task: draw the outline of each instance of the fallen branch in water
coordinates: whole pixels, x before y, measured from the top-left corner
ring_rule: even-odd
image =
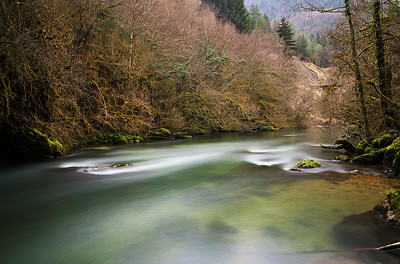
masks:
[[[279,253],[282,254],[286,254],[290,255],[295,254],[310,254],[321,253],[340,252],[367,252],[376,251],[385,252],[389,252],[397,250],[400,250],[400,242],[395,242],[397,243],[390,244],[375,248],[365,248],[345,249],[336,249],[316,250],[302,251],[283,253]]]

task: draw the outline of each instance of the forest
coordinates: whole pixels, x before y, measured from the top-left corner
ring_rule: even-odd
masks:
[[[42,0],[16,2],[7,0],[1,4],[0,71],[1,88],[0,117],[1,145],[16,154],[26,156],[59,156],[79,147],[98,142],[124,143],[152,136],[177,137],[187,135],[234,131],[258,131],[264,127],[295,128],[325,124],[344,127],[349,133],[369,142],[386,131],[396,131],[399,127],[399,1],[344,1],[343,6],[335,7],[312,6],[313,2],[297,6],[307,11],[341,14],[335,26],[326,30],[325,36],[317,35],[324,48],[317,58],[309,50],[309,37],[294,34],[293,28],[287,20],[272,21],[256,4],[247,9],[241,0],[224,1],[128,0],[123,1],[111,0],[104,1]],[[325,67],[329,64],[329,80],[318,86],[319,101],[301,91],[303,76],[299,68],[299,60],[309,60]],[[299,110],[299,99],[305,104],[319,105],[317,117],[314,121],[303,122],[308,114],[307,108]]]
[[[96,1],[44,0],[17,2],[6,0],[1,5],[1,74],[1,90],[0,115],[3,144],[10,145],[18,153],[32,154],[57,155],[92,141],[98,135],[127,135],[129,140],[155,132],[162,128],[175,132],[195,134],[222,131],[242,131],[256,129],[266,125],[286,126],[288,107],[282,95],[294,87],[293,65],[284,53],[281,44],[271,36],[260,32],[242,34],[229,23],[223,23],[218,20],[209,6],[194,0],[182,2],[173,0],[163,1],[128,0],[124,1]],[[50,152],[40,145],[29,142],[52,142]]]

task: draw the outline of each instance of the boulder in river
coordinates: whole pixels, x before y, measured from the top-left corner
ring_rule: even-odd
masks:
[[[298,168],[317,168],[322,166],[321,163],[312,159],[307,159],[300,161],[297,165]]]

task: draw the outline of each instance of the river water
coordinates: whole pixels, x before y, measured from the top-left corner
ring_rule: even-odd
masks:
[[[202,263],[236,264],[249,263],[399,263],[399,258],[394,255],[379,252],[369,253],[358,252],[305,254],[292,254],[297,251],[373,247],[400,241],[400,235],[379,223],[378,218],[370,210],[385,197],[384,189],[400,186],[400,182],[383,177],[379,168],[364,168],[351,163],[332,161],[339,151],[322,149],[319,144],[331,144],[340,135],[315,129],[295,132],[279,131],[272,133],[246,135],[232,134],[196,137],[188,140],[160,141],[125,146],[107,147],[83,151],[55,160],[4,166],[0,169],[1,227],[0,262],[4,264],[105,263],[165,264]],[[291,172],[299,160],[312,157],[323,164],[322,168]],[[121,164],[129,166],[112,166]]]

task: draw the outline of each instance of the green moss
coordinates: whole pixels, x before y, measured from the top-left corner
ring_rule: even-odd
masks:
[[[259,130],[262,132],[274,132],[275,130],[275,128],[271,126],[264,126]]]
[[[369,143],[365,140],[363,140],[359,142],[356,148],[356,153],[361,155],[362,154],[366,153],[366,149],[367,147],[371,147]]]
[[[19,131],[14,131],[10,136],[10,142],[13,148],[12,152],[16,153],[20,153],[23,157],[41,157],[50,158],[62,156],[66,154],[66,150],[63,146],[58,140],[52,139],[47,135],[41,132],[35,128],[19,128]]]
[[[165,128],[162,128],[158,129],[155,133],[154,131],[153,136],[162,137],[168,137],[166,138],[172,137],[172,135],[171,131]]]
[[[400,176],[400,151],[398,152],[397,152],[393,161],[392,166],[393,172],[396,174],[394,175]]]
[[[66,152],[62,144],[57,140],[51,140],[47,135],[42,133],[36,129],[34,128],[33,130],[32,128],[30,133],[33,139],[38,143],[39,143],[43,151],[43,154],[45,154],[45,156],[55,157],[62,156],[66,154]],[[47,151],[48,155],[46,153]]]
[[[393,135],[389,134],[385,134],[380,137],[381,138],[375,138],[377,139],[373,140],[372,145],[373,148],[383,148],[388,146],[391,145],[395,138]]]
[[[128,143],[141,141],[144,139],[141,137],[123,133],[111,133],[107,134],[99,134],[91,135],[88,139],[88,143],[91,144],[128,144]]]
[[[335,157],[334,160],[344,161],[347,162],[351,160],[347,155],[339,155]]]
[[[211,131],[201,128],[194,128],[190,130],[191,133],[195,135],[203,135],[210,134],[211,132]]]
[[[321,163],[312,159],[306,159],[302,161],[297,164],[297,167],[300,168],[315,168],[323,166],[321,164]]]
[[[389,204],[391,207],[392,208],[398,211],[400,210],[400,191],[396,191],[392,189],[390,189],[386,191],[387,200]]]
[[[383,156],[382,152],[378,151],[370,151],[370,152],[363,154],[354,158],[353,161],[353,162],[357,163],[372,164],[378,164],[382,161],[383,157]]]
[[[393,162],[395,158],[396,153],[400,151],[400,137],[397,137],[392,143],[392,144],[386,147],[386,151],[384,155],[384,160],[385,164],[390,166]]]
[[[188,139],[193,137],[190,134],[189,136],[187,132],[173,132],[173,137],[176,139]]]

